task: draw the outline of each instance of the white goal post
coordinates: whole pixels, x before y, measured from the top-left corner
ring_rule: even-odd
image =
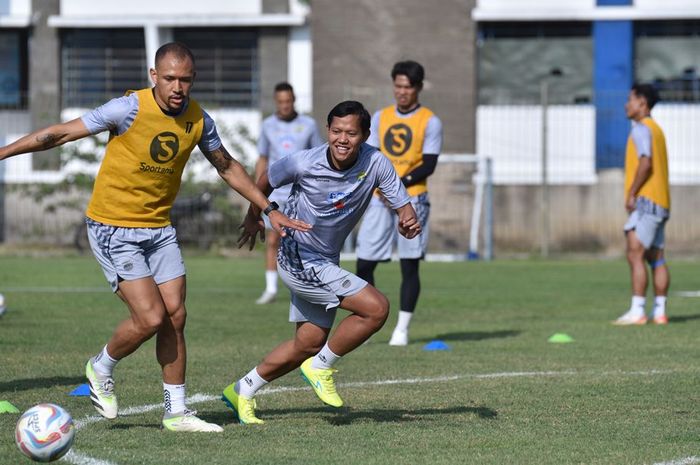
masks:
[[[471,210],[471,216],[469,246],[465,259],[472,260],[482,259],[489,261],[493,259],[493,174],[491,157],[473,154],[444,154],[438,157],[438,163],[475,163],[477,168],[472,181],[475,186],[473,206]],[[479,252],[479,240],[482,216],[482,209],[484,214],[483,235],[484,242],[483,247],[483,256]]]

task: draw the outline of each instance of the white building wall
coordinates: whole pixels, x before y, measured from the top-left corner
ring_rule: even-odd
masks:
[[[313,93],[312,64],[312,48],[310,28],[307,26],[290,28],[290,34],[288,46],[288,80],[293,87],[297,98],[296,103],[296,110],[302,113],[311,113],[313,106],[312,97]]]
[[[596,0],[505,0],[477,0],[477,8],[486,11],[496,11],[512,9],[523,9],[546,10],[556,9],[559,10],[572,10],[586,8],[592,8],[596,6]]]
[[[0,27],[20,28],[27,27],[31,21],[31,0],[0,0]]]
[[[28,16],[31,12],[31,0],[2,0],[0,3],[0,16]]]
[[[671,184],[678,185],[700,185],[700,158],[697,153],[700,146],[700,133],[697,128],[700,120],[700,105],[694,104],[658,104],[651,113],[663,130],[666,138],[669,166],[669,175]]]
[[[493,180],[495,184],[540,184],[542,180],[542,111],[540,106],[478,106],[477,111],[477,154],[491,157],[493,161]],[[595,163],[595,109],[591,106],[577,105],[575,106],[551,106],[548,110],[548,151],[547,176],[549,184],[591,184],[596,182]]]
[[[614,6],[598,5],[596,0],[477,0],[476,6],[471,13],[474,20],[481,21],[520,20],[524,21],[565,20],[571,21],[612,20],[676,19],[700,18],[700,3],[696,0],[634,0],[631,5]]]
[[[698,8],[700,4],[697,0],[634,0],[633,2],[635,7],[642,9],[665,9],[684,8]]]
[[[114,16],[129,17],[160,16],[164,15],[171,16],[183,15],[187,17],[210,15],[257,15],[262,13],[262,0],[198,0],[194,3],[189,0],[121,0],[117,2],[86,0],[62,0],[60,6],[61,16],[84,17],[99,16],[103,17]]]
[[[542,179],[542,114],[540,106],[479,106],[477,110],[477,154],[491,157],[493,161],[493,182],[500,185],[529,185],[540,184]],[[559,185],[567,184],[586,185],[596,183],[598,179],[595,167],[595,108],[588,105],[553,106],[548,109],[548,179],[550,184]],[[700,105],[678,104],[660,104],[653,110],[653,117],[664,130],[669,156],[669,177],[672,185],[700,185],[700,159],[697,155],[697,149],[700,145],[700,132],[697,128],[700,117]]]

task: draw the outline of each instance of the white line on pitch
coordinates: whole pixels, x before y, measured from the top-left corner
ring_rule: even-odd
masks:
[[[66,461],[72,464],[77,465],[117,465],[116,463],[104,460],[94,458],[86,455],[73,449],[72,449],[60,460]]]
[[[652,465],[691,465],[700,464],[700,457],[696,456],[693,456],[680,459],[664,462],[659,462]]]
[[[700,291],[677,291],[672,293],[676,296],[683,297],[700,297]]]
[[[621,371],[590,372],[570,370],[562,371],[504,372],[477,374],[468,374],[452,375],[429,378],[416,378],[338,383],[338,387],[358,387],[405,384],[430,383],[453,381],[463,379],[487,379],[529,377],[544,377],[586,375],[619,376],[649,376],[673,373],[673,370]],[[115,463],[93,458],[72,449],[63,459],[74,465],[119,465]],[[140,414],[161,408],[163,404],[159,403],[126,408],[119,411],[119,416],[127,416]],[[257,393],[258,396],[271,394],[309,390],[309,387],[289,387],[283,386],[266,388]],[[191,405],[220,399],[222,395],[215,395],[198,393],[187,398],[187,403]],[[75,429],[80,429],[90,424],[105,420],[102,416],[92,415],[75,421]],[[691,462],[670,462],[654,465],[696,465],[700,461]],[[693,460],[697,457],[690,457],[682,460]]]

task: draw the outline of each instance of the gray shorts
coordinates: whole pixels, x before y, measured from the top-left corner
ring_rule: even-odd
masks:
[[[358,234],[356,252],[358,258],[373,261],[386,261],[391,259],[392,251],[396,243],[399,259],[410,259],[423,258],[426,252],[429,238],[429,222],[430,204],[428,194],[424,193],[418,196],[410,197],[423,231],[413,239],[407,239],[398,232],[398,215],[374,195],[364,215]]]
[[[303,322],[308,321],[324,328],[332,328],[337,309],[340,304],[340,298],[357,294],[367,285],[366,281],[330,262],[325,264],[305,269],[303,275],[291,272],[278,265],[279,276],[291,291],[291,300],[289,314],[289,322]]]
[[[624,226],[625,234],[633,229],[646,250],[652,248],[663,249],[665,240],[665,225],[668,218],[651,213],[636,209],[629,216],[627,221]]]
[[[120,227],[103,224],[86,217],[88,237],[93,253],[103,270],[105,276],[115,293],[118,289],[119,282],[123,280],[129,281],[151,276],[158,285],[181,276],[185,275],[185,268],[178,242],[175,229],[171,226],[152,228],[134,228]]]
[[[262,216],[265,226],[266,229],[271,230],[272,228],[271,224],[269,220],[268,216],[263,214]],[[287,203],[286,201],[276,200],[276,201],[279,206],[279,211],[284,212],[284,211],[286,207]]]

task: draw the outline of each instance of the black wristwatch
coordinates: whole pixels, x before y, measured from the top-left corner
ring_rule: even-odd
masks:
[[[263,211],[263,213],[268,217],[271,212],[279,209],[279,205],[276,202],[272,201]]]

